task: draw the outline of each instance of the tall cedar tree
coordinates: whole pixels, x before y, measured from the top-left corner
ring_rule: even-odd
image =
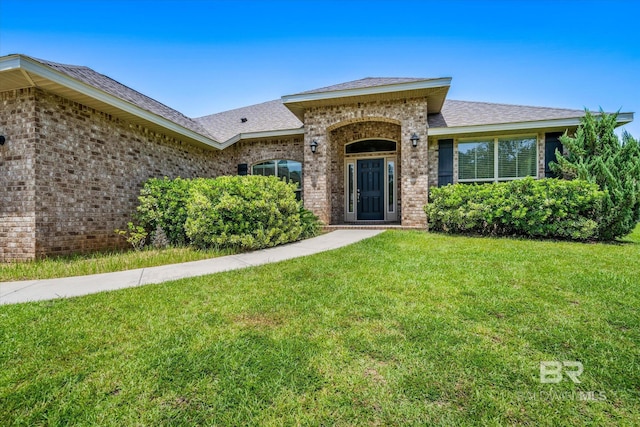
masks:
[[[557,162],[550,165],[553,170],[568,179],[582,179],[597,183],[606,193],[598,229],[598,240],[611,240],[629,234],[640,220],[640,142],[624,131],[621,142],[614,131],[618,114],[606,114],[601,109],[600,114],[594,115],[587,110],[574,136],[570,137],[565,133],[560,139],[565,149],[566,155],[556,151]]]

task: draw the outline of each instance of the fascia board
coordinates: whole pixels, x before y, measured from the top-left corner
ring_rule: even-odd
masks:
[[[221,143],[215,140],[183,127],[169,120],[148,111],[140,108],[131,103],[109,94],[101,90],[72,78],[56,71],[44,65],[23,57],[18,57],[19,67],[29,72],[66,87],[126,112],[163,127],[169,130],[214,148],[221,149],[222,147]]]
[[[482,133],[536,129],[559,127],[577,127],[580,123],[581,117],[575,117],[576,118],[555,119],[536,121],[519,122],[495,124],[481,125],[463,126],[443,128],[429,128],[428,131],[429,136],[436,136],[472,133]],[[619,113],[617,119],[617,124],[622,125],[633,121],[633,113]]]
[[[450,86],[452,78],[440,78],[431,80],[421,81],[406,83],[400,83],[388,85],[353,89],[348,89],[326,92],[319,92],[306,94],[286,95],[282,97],[283,103],[307,102],[337,98],[371,95],[386,93],[424,89],[435,88],[439,87]]]
[[[21,57],[17,55],[13,55],[0,59],[0,72],[13,70],[16,69],[20,69]]]
[[[226,148],[241,140],[263,138],[269,138],[287,136],[300,135],[304,135],[304,128],[294,128],[296,129],[291,129],[268,131],[263,131],[242,133],[238,134],[226,141],[222,143],[222,148]]]

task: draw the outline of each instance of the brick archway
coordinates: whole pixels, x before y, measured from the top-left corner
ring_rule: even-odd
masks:
[[[330,220],[332,224],[339,224],[344,223],[345,219],[344,211],[345,207],[345,145],[355,141],[367,139],[385,139],[397,142],[396,156],[400,159],[401,151],[401,124],[395,120],[389,119],[380,120],[375,119],[354,119],[329,127],[327,134],[329,152],[331,157],[330,168]],[[401,212],[401,204],[402,196],[400,188],[398,188],[397,202],[398,206],[398,212]],[[400,162],[397,161],[397,180],[401,175]]]

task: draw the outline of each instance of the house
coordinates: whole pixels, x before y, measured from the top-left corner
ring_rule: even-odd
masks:
[[[575,110],[447,100],[451,78],[368,78],[286,96],[281,99],[193,119],[89,68],[55,63],[22,55],[0,57],[0,261],[26,260],[48,255],[97,250],[120,246],[124,243],[113,231],[124,227],[134,211],[141,186],[149,177],[213,177],[226,174],[274,174],[300,183],[299,198],[327,224],[359,223],[364,224],[392,223],[410,227],[423,227],[426,221],[423,209],[431,187],[460,182],[487,182],[549,175],[548,162],[553,159],[560,133],[575,130],[584,111]],[[634,120],[632,112],[618,115],[620,125]]]

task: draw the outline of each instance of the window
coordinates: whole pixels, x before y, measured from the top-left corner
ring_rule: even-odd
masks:
[[[354,201],[354,163],[349,163],[348,166],[348,209],[347,207],[348,213],[353,213],[355,208]]]
[[[537,137],[532,137],[515,137],[495,138],[482,140],[464,141],[458,143],[458,181],[463,182],[486,182],[508,180],[537,175]]]
[[[367,153],[376,152],[391,152],[396,151],[396,144],[394,141],[386,140],[363,140],[352,143],[345,146],[345,154]]]
[[[387,181],[388,189],[388,212],[394,212],[395,206],[394,190],[395,188],[395,163],[392,159],[387,162],[388,177]]]
[[[458,143],[458,168],[459,180],[494,180],[494,141],[474,141],[472,142]]]
[[[296,198],[301,201],[302,167],[300,162],[289,160],[273,160],[253,165],[252,170],[252,175],[276,176],[288,182],[297,183]]]

